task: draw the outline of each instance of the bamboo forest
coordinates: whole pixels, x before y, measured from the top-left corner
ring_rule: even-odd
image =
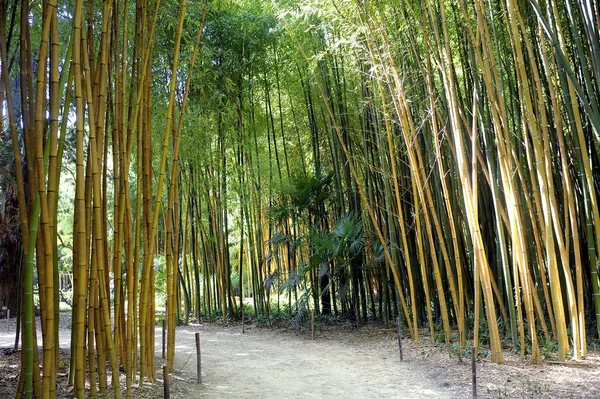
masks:
[[[395,326],[397,316],[406,337],[417,346],[424,338],[464,350],[472,347],[491,363],[502,363],[509,352],[525,363],[539,363],[549,349],[558,361],[587,359],[589,351],[600,351],[600,3],[596,0],[27,0],[0,0],[0,304],[16,321],[20,375],[15,383],[16,398],[57,398],[59,319],[68,303],[70,347],[65,367],[73,397],[132,397],[136,385],[158,380],[156,326],[166,319],[166,367],[173,372],[177,327],[198,322],[241,325],[250,321],[268,326],[278,319],[299,326],[310,325],[311,315],[322,321]]]

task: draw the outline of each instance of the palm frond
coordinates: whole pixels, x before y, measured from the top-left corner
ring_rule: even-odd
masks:
[[[384,247],[377,241],[373,246],[373,255],[374,255],[373,259],[363,266],[363,269],[370,269],[382,267],[385,263],[385,254]],[[389,249],[389,242],[388,244],[387,243]]]

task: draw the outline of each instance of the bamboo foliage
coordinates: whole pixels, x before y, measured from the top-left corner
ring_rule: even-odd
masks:
[[[130,397],[134,383],[155,380],[154,328],[158,294],[164,291],[168,336],[167,365],[173,367],[177,320],[245,317],[245,303],[252,302],[256,317],[264,315],[268,322],[286,312],[301,321],[307,312],[342,314],[357,323],[400,315],[417,343],[425,327],[435,339],[489,349],[493,360],[502,363],[506,336],[523,360],[540,361],[540,342],[557,340],[559,360],[586,358],[589,335],[600,332],[600,217],[597,186],[600,127],[600,40],[597,21],[598,5],[578,0],[553,1],[449,2],[436,0],[370,3],[357,0],[326,3],[303,0],[292,8],[287,2],[233,1],[218,4],[156,1],[77,1],[67,6],[50,0],[31,10],[28,2],[0,2],[0,109],[7,112],[6,139],[12,141],[21,228],[26,255],[23,264],[23,370],[19,395],[54,397],[56,384],[59,256],[66,249],[58,243],[60,190],[65,148],[74,130],[73,272],[74,276],[72,378],[77,398],[109,391],[120,396],[119,369],[125,372],[125,395]],[[43,356],[37,361],[33,307],[35,275],[39,285]],[[7,3],[11,5],[18,38],[7,24]],[[173,43],[167,51],[154,43]],[[165,288],[156,284],[164,274]],[[68,30],[69,44],[60,37]]]

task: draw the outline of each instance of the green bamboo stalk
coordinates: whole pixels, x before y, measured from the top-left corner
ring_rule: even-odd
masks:
[[[26,355],[24,368],[25,378],[25,384],[24,395],[25,399],[31,399],[33,396],[33,377],[34,349],[34,339],[33,335],[34,331],[33,292],[33,273],[35,262],[35,252],[40,213],[40,202],[39,195],[36,195],[33,205],[29,227],[29,237],[27,253],[27,260],[24,277],[25,294],[24,299],[24,312],[25,310],[24,320],[23,349]]]

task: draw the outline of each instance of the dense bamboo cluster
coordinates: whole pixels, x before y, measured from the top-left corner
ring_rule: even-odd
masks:
[[[176,103],[181,39],[186,15],[186,1],[161,7],[160,1],[107,1],[99,3],[79,0],[69,5],[46,0],[30,8],[29,2],[1,1],[0,40],[2,75],[2,109],[7,111],[15,163],[23,244],[26,249],[22,270],[23,371],[17,397],[55,397],[58,356],[58,248],[66,246],[57,231],[59,185],[74,186],[72,242],[73,302],[70,379],[77,397],[94,396],[105,391],[110,379],[115,397],[120,397],[120,367],[124,370],[128,398],[134,381],[156,380],[154,340],[155,313],[154,256],[165,174],[177,175],[176,161],[185,100]],[[153,105],[153,87],[161,80],[153,77],[153,51],[158,18],[170,9],[178,29],[170,38],[174,41],[173,52],[163,62],[171,62],[167,104],[169,118],[162,127],[157,127]],[[42,357],[38,360],[34,318],[34,275],[36,275],[42,331]],[[69,182],[62,169],[65,141],[75,147],[68,157],[74,181]],[[194,60],[203,28],[197,23],[189,27],[199,32],[186,57]],[[174,342],[174,320],[170,311],[169,361],[172,365]],[[157,151],[152,142],[155,130],[162,131],[163,146]],[[158,168],[152,166],[158,152],[161,160]],[[170,180],[171,192],[177,182]],[[21,104],[14,104],[15,93]],[[199,6],[193,11],[201,13],[203,9]]]
[[[502,362],[502,336],[509,330],[515,347],[519,346],[523,357],[528,346],[533,361],[539,359],[539,336],[558,339],[559,358],[564,359],[572,342],[572,356],[577,359],[586,355],[586,311],[598,329],[598,218],[597,201],[598,101],[597,16],[592,5],[568,1],[565,9],[555,4],[504,2],[498,4],[429,2],[418,5],[407,2],[376,7],[359,4],[338,5],[333,14],[336,22],[325,27],[339,42],[350,41],[353,51],[365,53],[373,93],[379,94],[362,100],[369,105],[377,103],[375,129],[387,140],[381,177],[386,192],[405,198],[406,204],[388,203],[394,195],[364,205],[375,209],[385,203],[379,223],[394,215],[390,229],[408,226],[416,232],[412,246],[391,234],[386,239],[406,260],[392,267],[406,267],[407,278],[396,289],[413,293],[418,278],[408,265],[418,258],[421,268],[422,287],[427,290],[427,275],[433,275],[435,292],[427,294],[436,305],[448,341],[452,319],[463,341],[466,332],[465,317],[474,312],[474,340],[477,347],[480,317],[485,317],[493,359]],[[314,73],[332,120],[343,120],[343,110],[333,114],[325,76]],[[365,175],[355,178],[358,188],[374,163],[344,150],[348,164],[363,162]],[[403,177],[410,177],[410,185],[396,188]],[[407,212],[417,220],[406,222]],[[497,320],[503,320],[504,330],[497,325]],[[349,24],[352,14],[360,17]],[[399,173],[397,164],[406,166]],[[350,40],[342,35],[354,34]]]
[[[11,181],[18,198],[23,261],[20,267],[20,310],[23,353],[19,397],[53,397],[58,354],[59,264],[66,251],[70,254],[68,272],[73,274],[73,319],[70,376],[77,398],[106,391],[110,379],[115,397],[120,397],[119,369],[123,370],[128,397],[134,382],[156,379],[154,336],[157,308],[164,306],[168,329],[167,365],[172,368],[176,323],[206,318],[226,321],[252,312],[260,320],[286,315],[301,324],[311,312],[346,317],[357,323],[401,317],[415,342],[426,329],[435,339],[488,349],[493,360],[501,363],[506,346],[535,362],[541,358],[541,347],[557,342],[558,358],[585,358],[590,337],[597,340],[600,329],[599,269],[600,263],[600,32],[599,4],[583,0],[419,1],[234,1],[198,3],[151,0],[40,2],[0,0],[0,106],[3,142],[11,142],[14,174]],[[43,337],[38,360],[33,303],[38,301]],[[68,232],[61,230],[65,212],[74,214]],[[73,195],[67,207],[59,205],[72,187]]]
[[[400,143],[408,158],[413,180],[417,183],[418,199],[425,209],[423,217],[428,226],[428,212],[437,232],[428,241],[438,240],[446,269],[447,289],[454,294],[456,284],[453,275],[472,274],[474,283],[474,339],[477,346],[481,286],[493,358],[501,362],[501,342],[496,307],[502,311],[502,318],[524,357],[528,337],[532,360],[539,359],[539,326],[545,339],[558,337],[559,358],[564,359],[572,342],[572,356],[577,359],[586,355],[585,308],[590,315],[598,314],[597,264],[598,224],[596,202],[597,166],[593,161],[598,152],[597,101],[598,87],[587,83],[598,79],[588,71],[598,71],[594,51],[598,43],[597,24],[586,5],[570,2],[567,6],[571,29],[564,34],[556,4],[547,4],[544,12],[536,2],[520,4],[508,1],[492,5],[476,1],[472,8],[463,3],[453,7],[443,2],[412,8],[410,4],[403,4],[406,25],[414,30],[395,38],[411,46],[414,58],[406,57],[400,65],[396,62],[387,32],[379,23],[391,11],[363,9],[361,25],[369,27],[366,39],[372,62],[381,68],[379,82],[384,82],[404,139]],[[465,231],[466,257],[450,262],[443,242],[456,241],[455,231]],[[464,295],[451,298],[460,332]],[[436,205],[436,198],[460,197],[460,203]],[[572,40],[577,49],[569,58],[565,42]],[[443,224],[449,227],[439,229],[438,212]],[[463,214],[462,220],[453,220],[455,214]],[[448,180],[455,190],[447,191]],[[578,38],[579,28],[587,34]],[[454,243],[454,253],[461,248]],[[579,77],[573,70],[583,71]],[[430,190],[439,194],[426,195]]]
[[[587,340],[598,333],[598,186],[598,55],[597,5],[574,1],[556,2],[386,2],[376,5],[359,2],[338,2],[328,5],[307,1],[293,6],[278,2],[271,3],[280,25],[257,11],[257,2],[219,10],[208,20],[206,49],[210,62],[202,68],[214,78],[198,94],[222,93],[195,117],[203,126],[185,140],[197,151],[183,151],[185,189],[182,195],[184,241],[190,243],[182,260],[183,314],[232,315],[238,295],[252,298],[255,313],[271,315],[274,304],[300,319],[307,308],[367,320],[369,315],[386,320],[399,311],[416,341],[421,326],[428,326],[433,336],[440,325],[444,341],[490,345],[492,359],[502,362],[502,348],[507,344],[535,362],[540,359],[540,346],[557,340],[559,359],[585,357]]]

